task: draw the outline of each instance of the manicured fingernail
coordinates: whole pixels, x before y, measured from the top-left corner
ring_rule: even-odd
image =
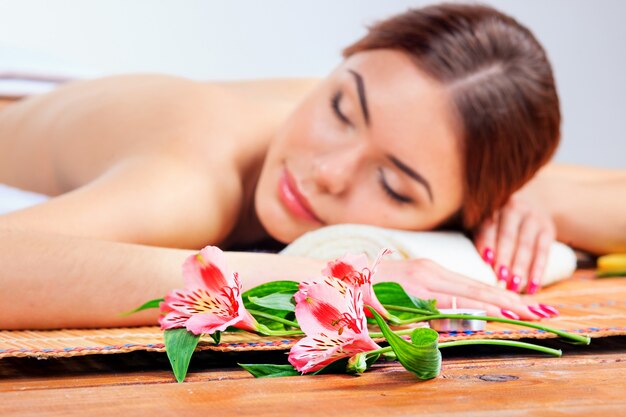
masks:
[[[522,280],[520,276],[516,274],[515,274],[513,275],[512,275],[507,283],[507,289],[516,292],[519,290]]]
[[[531,279],[528,285],[527,292],[529,294],[535,294],[539,289],[539,281],[536,279]]]
[[[558,316],[560,315],[559,311],[555,308],[551,306],[542,304],[539,304],[539,308],[545,312],[552,316]]]
[[[519,320],[520,318],[517,314],[512,311],[504,309],[501,309],[501,314],[506,317],[513,320]]]
[[[532,306],[528,306],[529,311],[538,316],[544,318],[550,318],[550,315],[539,308],[534,307]]]
[[[502,281],[508,282],[509,276],[509,268],[503,265],[499,267],[498,272],[498,279]]]
[[[493,267],[495,263],[495,258],[494,251],[490,248],[485,248],[482,255],[484,261]]]

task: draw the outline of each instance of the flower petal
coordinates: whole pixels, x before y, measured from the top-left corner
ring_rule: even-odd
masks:
[[[217,331],[223,331],[230,326],[236,326],[234,325],[242,319],[237,316],[230,316],[228,317],[220,316],[210,313],[203,313],[201,314],[193,314],[187,321],[185,327],[191,332],[197,335],[202,334],[212,334]]]
[[[186,314],[174,311],[170,308],[166,302],[161,302],[159,305],[160,313],[159,322],[162,330],[166,330],[174,328],[179,328],[183,327],[190,316]]]
[[[243,302],[241,302],[238,316],[241,320],[234,325],[237,328],[248,331],[255,332],[259,330],[259,324],[256,320],[243,306]]]
[[[368,257],[364,254],[352,255],[354,254],[346,254],[346,255],[334,261],[329,262],[322,273],[326,276],[331,276],[354,285],[353,281],[357,274],[359,274],[369,266],[369,262]]]
[[[326,335],[322,334],[316,336],[303,338],[295,345],[291,349],[287,360],[299,371],[303,373],[313,372],[320,369],[329,363],[349,355],[343,354],[341,349],[346,340],[336,340],[329,338]]]
[[[362,304],[361,290],[353,288],[334,278],[327,277],[323,281],[303,284],[295,297],[297,303],[295,311],[296,317],[301,328],[308,335],[321,333],[336,334],[340,331],[360,331],[364,326],[365,318],[362,312],[363,305],[357,306],[359,300]],[[349,323],[351,319],[357,323]]]
[[[225,286],[234,286],[233,277],[228,274],[225,256],[219,248],[211,246],[207,246],[198,253],[187,258],[183,265],[183,278],[186,288],[200,288],[205,287],[211,292],[215,292]]]
[[[332,262],[329,262],[327,267],[323,272],[351,285],[358,286],[362,288],[364,304],[372,307],[385,318],[389,318],[390,314],[382,305],[377,298],[372,288],[372,279],[380,262],[384,256],[392,252],[388,249],[384,249],[378,256],[370,268],[368,259],[365,254],[355,255],[347,255]],[[372,317],[371,313],[367,310],[365,310],[367,317]]]
[[[171,310],[190,315],[205,313],[209,312],[213,314],[226,317],[230,317],[235,315],[237,310],[232,304],[230,299],[221,292],[214,294],[210,294],[205,288],[198,288],[194,289],[181,289],[172,291],[166,295],[165,302]]]
[[[297,370],[303,373],[314,372],[335,361],[342,358],[352,356],[358,353],[364,352],[380,348],[369,336],[354,338],[334,337],[330,337],[323,333],[318,335],[305,337],[292,347],[290,351],[288,360]]]

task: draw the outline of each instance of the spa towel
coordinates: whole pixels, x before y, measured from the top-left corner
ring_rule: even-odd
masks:
[[[285,248],[280,254],[330,260],[351,253],[365,253],[373,261],[382,249],[387,248],[393,251],[388,259],[428,258],[453,271],[490,285],[494,285],[498,282],[495,273],[482,259],[475,248],[472,241],[459,232],[425,232],[403,231],[364,225],[343,224],[324,227],[303,235]],[[576,257],[574,251],[562,243],[554,242],[551,248],[542,285],[547,285],[571,276],[576,268]]]

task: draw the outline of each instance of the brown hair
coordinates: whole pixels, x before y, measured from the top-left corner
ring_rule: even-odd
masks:
[[[407,11],[377,23],[369,28],[367,35],[342,51],[344,57],[363,51],[383,48],[400,50],[408,54],[424,72],[448,87],[462,127],[465,171],[464,203],[458,215],[463,227],[471,230],[507,202],[511,194],[521,187],[554,154],[560,138],[560,118],[559,101],[550,64],[543,48],[529,30],[510,17],[490,7],[480,5],[442,4]]]

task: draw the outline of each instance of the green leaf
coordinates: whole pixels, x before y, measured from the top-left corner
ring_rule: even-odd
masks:
[[[249,297],[264,297],[271,294],[278,293],[294,293],[298,291],[299,282],[293,281],[283,280],[281,281],[274,281],[263,284],[246,291],[242,295],[242,297],[245,301]]]
[[[280,293],[275,293],[262,297],[249,296],[247,299],[258,307],[263,307],[269,309],[275,310],[288,311],[292,312],[295,311],[295,306],[293,302],[293,292],[278,292]]]
[[[164,330],[164,337],[166,352],[176,379],[179,383],[184,381],[191,358],[200,338],[200,335],[195,335],[183,328]]]
[[[420,309],[425,311],[425,314],[440,314],[436,307],[436,300],[423,300],[408,294],[400,284],[393,282],[383,282],[373,285],[373,289],[379,301],[384,305],[390,305]],[[404,320],[405,319],[413,318],[424,314],[419,314],[408,312],[393,311],[392,314],[397,317]]]
[[[347,372],[347,367],[350,357],[344,357],[336,360],[330,363],[316,371],[310,375],[330,374],[334,374],[339,373],[343,374]]]
[[[336,360],[328,364],[322,368],[311,374],[311,375],[332,374],[340,374],[351,373],[356,374],[350,368],[350,357],[344,357]],[[372,364],[376,362],[380,355],[374,355],[370,357],[366,357],[366,369],[370,368]],[[367,355],[367,352],[362,352],[356,355]]]
[[[427,310],[428,311],[432,314],[440,314],[439,310],[436,307],[437,300],[435,299],[424,300],[411,295],[409,295],[414,305],[419,309]]]
[[[210,334],[211,337],[214,341],[215,345],[219,345],[221,338],[221,331],[215,331],[214,333]]]
[[[298,289],[299,283],[294,281],[274,281],[266,283],[253,288],[243,293],[242,296],[245,308],[251,310],[255,310],[263,312],[286,319],[291,320],[295,317],[293,311],[281,310],[259,306],[249,299],[260,299],[276,293],[294,294]],[[273,330],[285,330],[287,327],[283,324],[270,319],[266,319],[261,317],[255,317],[259,323],[263,324]]]
[[[251,374],[257,378],[279,377],[290,376],[297,376],[301,374],[293,366],[289,364],[285,365],[267,364],[237,364],[240,366]]]
[[[159,304],[165,300],[162,298],[157,298],[159,299],[155,299],[148,301],[142,305],[134,309],[127,312],[121,314],[121,316],[128,316],[143,310],[150,309],[159,308]]]
[[[367,307],[372,313],[377,323],[397,357],[397,358],[404,368],[413,373],[420,379],[431,379],[439,375],[441,368],[441,354],[438,348],[438,333],[430,328],[416,328],[411,335],[411,343],[403,339],[392,331],[381,316],[371,308]]]

